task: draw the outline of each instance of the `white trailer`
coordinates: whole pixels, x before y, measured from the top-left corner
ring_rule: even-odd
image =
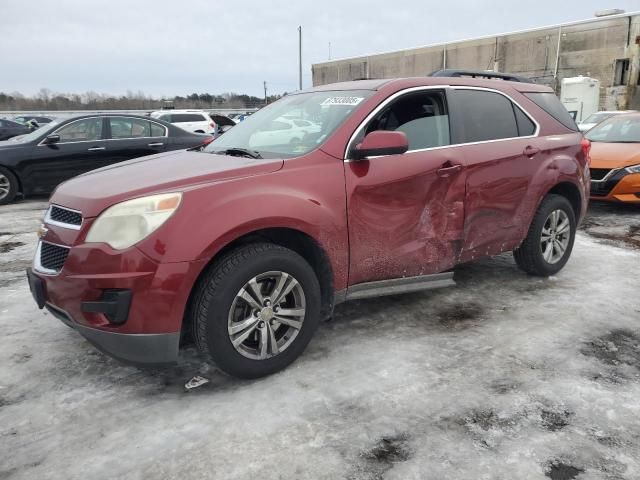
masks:
[[[592,114],[599,110],[600,85],[600,80],[591,77],[577,76],[579,77],[564,78],[561,82],[561,91],[560,98],[562,103],[569,112],[574,118],[577,123],[581,122]]]

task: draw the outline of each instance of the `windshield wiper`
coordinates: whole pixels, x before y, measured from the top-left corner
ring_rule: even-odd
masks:
[[[230,148],[228,149],[214,152],[214,153],[235,156],[243,156],[256,159],[261,159],[263,158],[258,151],[251,150],[242,148]]]

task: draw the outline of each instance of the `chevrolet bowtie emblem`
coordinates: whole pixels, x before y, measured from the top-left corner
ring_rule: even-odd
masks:
[[[38,238],[42,239],[43,238],[46,236],[49,230],[45,226],[43,223],[39,228],[38,227],[37,234]]]

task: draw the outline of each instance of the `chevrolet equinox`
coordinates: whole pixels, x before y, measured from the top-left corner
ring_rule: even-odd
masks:
[[[304,351],[321,319],[330,317],[337,302],[455,285],[452,269],[460,263],[512,250],[517,265],[531,275],[550,276],[561,270],[571,255],[577,225],[586,211],[589,194],[589,145],[550,88],[525,82],[470,78],[426,77],[391,80],[365,80],[321,86],[287,96],[264,108],[205,147],[147,156],[86,173],[61,184],[53,194],[39,236],[33,267],[27,271],[30,287],[38,306],[79,332],[99,349],[123,361],[139,364],[175,363],[182,341],[192,338],[203,356],[228,374],[247,379],[267,375],[286,367]],[[285,131],[297,118],[312,125],[303,136],[294,138]]]

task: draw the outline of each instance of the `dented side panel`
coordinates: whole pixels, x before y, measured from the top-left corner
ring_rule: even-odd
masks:
[[[571,134],[510,140],[506,142],[496,142],[461,147],[467,172],[467,193],[465,203],[464,242],[460,261],[466,261],[515,249],[525,238],[538,206],[547,193],[560,183],[567,182],[574,184],[578,188],[583,201],[581,211],[585,212],[587,198],[584,171],[588,169],[580,145],[581,134]],[[538,147],[540,151],[531,158],[521,153],[528,146]]]
[[[347,206],[349,215],[350,264],[349,285],[377,280],[429,274],[446,270],[457,264],[463,233],[465,184],[463,173],[458,173],[446,178],[439,177],[436,171],[448,161],[452,161],[450,148],[429,151],[413,152],[345,163]]]

